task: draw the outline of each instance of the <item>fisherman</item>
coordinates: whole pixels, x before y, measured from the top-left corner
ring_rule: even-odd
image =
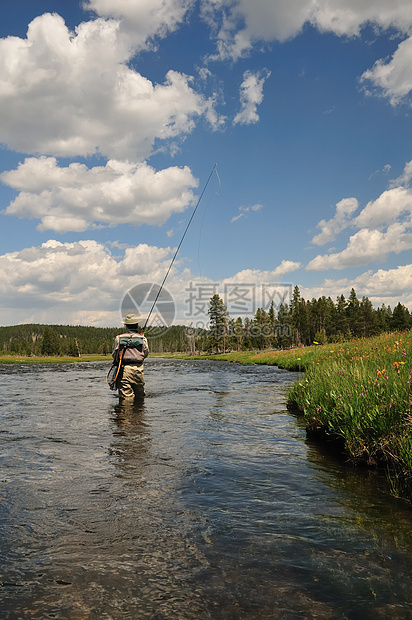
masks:
[[[145,395],[145,384],[143,370],[143,363],[149,352],[147,340],[142,331],[140,334],[139,317],[134,314],[128,314],[124,320],[126,332],[116,336],[114,343],[112,355],[115,363],[121,363],[120,371],[116,383],[119,393],[119,399],[124,400],[143,399]]]

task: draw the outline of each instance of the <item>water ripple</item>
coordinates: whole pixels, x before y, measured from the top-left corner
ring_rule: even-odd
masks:
[[[152,359],[146,364],[147,396],[143,404],[122,408],[104,383],[107,364],[8,366],[2,368],[1,394],[0,463],[1,609],[6,618],[130,619],[208,619],[385,618],[412,618],[410,587],[412,541],[409,507],[388,497],[378,474],[347,468],[307,440],[302,422],[285,411],[286,391],[296,375],[274,368],[221,363]]]

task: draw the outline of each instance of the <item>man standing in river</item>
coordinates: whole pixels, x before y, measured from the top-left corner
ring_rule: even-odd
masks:
[[[143,371],[144,363],[143,363],[149,352],[148,344],[143,332],[139,333],[139,319],[137,315],[133,314],[128,314],[124,320],[124,323],[126,331],[115,338],[112,354],[115,362],[121,364],[119,375],[117,381],[117,385],[119,392],[119,399],[126,400],[143,399],[145,395],[144,388],[145,384]]]

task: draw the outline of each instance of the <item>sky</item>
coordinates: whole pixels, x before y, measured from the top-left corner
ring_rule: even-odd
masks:
[[[402,303],[412,311],[412,132],[412,2],[406,0],[150,0],[15,0],[0,7],[0,325],[36,323],[119,326],[125,295],[134,290],[136,312],[148,310],[150,284],[160,285],[168,272],[165,288],[175,307],[173,322],[201,326],[208,300],[216,291],[223,298],[232,317],[249,315],[270,300],[286,302],[296,284],[305,299],[346,296],[353,286],[359,299],[366,295],[376,307]]]

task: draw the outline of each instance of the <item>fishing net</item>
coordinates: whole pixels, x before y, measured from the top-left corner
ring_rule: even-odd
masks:
[[[109,370],[107,374],[106,381],[112,391],[117,389],[116,380],[118,375],[119,363],[113,363]]]
[[[116,357],[111,366],[107,374],[106,381],[112,391],[117,389],[117,380],[121,378],[122,361],[125,349],[123,348],[120,353],[120,355]]]

